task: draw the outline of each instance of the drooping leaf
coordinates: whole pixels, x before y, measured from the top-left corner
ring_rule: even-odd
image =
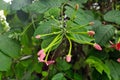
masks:
[[[92,56],[91,56],[87,58],[86,63],[88,63],[91,67],[95,67],[97,71],[101,74],[102,74],[103,70],[107,75],[110,80],[111,80],[110,71],[109,67],[102,62],[99,58]]]
[[[55,75],[54,75],[52,79],[53,80],[66,80],[66,78],[65,78],[63,73],[59,73]]]
[[[5,35],[0,35],[0,51],[5,52],[3,53],[13,58],[15,58],[19,57],[20,53],[20,45],[15,41],[9,38]]]
[[[115,28],[111,25],[107,25],[103,26],[99,26],[96,32],[95,37],[95,42],[100,44],[101,45],[105,45],[114,34],[115,30]]]
[[[9,57],[5,55],[3,54],[5,53],[0,52],[0,71],[5,71],[9,70],[12,63],[12,59]]]
[[[104,15],[104,19],[109,22],[113,22],[117,24],[120,24],[120,11],[114,10],[112,10],[108,12]]]

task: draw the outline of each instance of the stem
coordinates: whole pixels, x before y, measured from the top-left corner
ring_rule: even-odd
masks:
[[[58,35],[54,38],[54,39],[48,46],[45,50],[46,50],[46,53],[48,49],[51,48],[54,43],[59,40],[61,34],[60,34]]]
[[[63,31],[57,31],[59,32],[55,32],[46,34],[41,34],[40,37],[48,36],[49,35],[58,34],[62,32]]]
[[[66,32],[69,33],[80,34],[87,34],[87,32]]]
[[[81,28],[86,26],[90,24],[86,24],[81,26],[71,28],[70,30],[73,30]]]
[[[66,36],[68,40],[70,45],[68,55],[71,55],[72,45],[72,43],[69,37],[66,35]]]

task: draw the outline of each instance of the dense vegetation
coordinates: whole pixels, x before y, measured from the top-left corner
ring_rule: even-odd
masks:
[[[2,0],[0,0],[0,80],[120,80],[120,36],[120,0],[14,0],[7,3]]]

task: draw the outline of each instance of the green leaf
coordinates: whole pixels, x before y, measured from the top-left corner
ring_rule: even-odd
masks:
[[[0,71],[8,71],[10,68],[12,61],[13,60],[9,57],[5,55],[1,52],[0,53]]]
[[[112,10],[108,12],[104,15],[104,19],[109,22],[113,22],[117,24],[120,24],[120,11],[114,10]]]
[[[110,80],[111,80],[110,71],[109,67],[102,62],[99,58],[92,56],[91,56],[87,58],[86,63],[88,63],[91,67],[95,67],[97,71],[101,74],[102,74],[103,70],[107,75]]]
[[[55,0],[57,1],[51,0],[40,0],[40,4],[41,3],[51,8],[52,7],[60,7],[62,4],[63,3],[67,2],[69,0]]]
[[[64,73],[59,73],[55,75],[54,75],[52,79],[53,80],[66,80],[66,79],[63,74]]]
[[[77,11],[74,9],[70,7],[66,6],[66,9],[65,14],[70,18],[74,20],[77,24],[82,25],[90,23],[89,22],[94,20],[93,16],[91,16],[85,13],[85,11],[84,11],[81,9],[80,9]]]
[[[120,69],[120,64],[112,60],[108,61],[106,61],[106,65],[109,66],[111,72],[110,73],[110,74],[112,78],[112,80],[120,80],[120,71],[119,67]]]
[[[115,28],[111,25],[107,25],[103,26],[99,26],[96,32],[95,37],[95,42],[100,44],[101,45],[105,45],[114,34],[115,32]]]
[[[43,34],[47,34],[50,33],[53,25],[54,24],[56,23],[52,20],[44,22],[42,22],[40,23],[38,27],[35,31],[34,33],[35,37],[37,35]]]
[[[50,8],[49,10],[45,12],[45,18],[52,16],[53,16],[58,19],[60,16],[60,8],[56,7],[52,7],[54,8]]]
[[[24,11],[28,12],[41,13],[45,12],[48,8],[47,6],[43,4],[38,1],[35,1],[35,2],[23,8]]]
[[[0,0],[0,10],[7,10],[10,5],[10,4],[5,2],[2,0]]]
[[[61,71],[65,71],[71,68],[71,65],[64,60],[62,59],[57,59],[57,64],[55,65],[57,69]]]
[[[11,8],[12,6],[12,10],[19,10],[24,7],[30,4],[31,2],[31,0],[13,0],[12,3]]]
[[[20,45],[15,41],[7,37],[7,35],[0,35],[0,51],[1,51],[5,54],[13,58],[15,58],[19,57],[20,51]]]
[[[71,34],[69,35],[68,35],[70,39],[78,43],[82,44],[86,44],[94,40],[92,37],[88,36],[88,34],[78,34],[80,35],[76,34]]]

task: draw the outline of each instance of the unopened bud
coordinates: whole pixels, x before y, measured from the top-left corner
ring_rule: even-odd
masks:
[[[88,35],[91,36],[92,36],[96,33],[93,31],[88,31]]]
[[[94,22],[90,22],[89,25],[92,26],[94,25]]]
[[[102,49],[100,45],[96,43],[94,43],[93,47],[98,50],[101,51]]]
[[[120,63],[120,58],[118,58],[117,61],[118,62]]]
[[[39,39],[40,37],[40,35],[35,36],[36,39]]]
[[[69,62],[71,61],[71,55],[66,55],[66,61]]]
[[[79,4],[76,4],[75,6],[75,10],[78,10],[79,8]]]

